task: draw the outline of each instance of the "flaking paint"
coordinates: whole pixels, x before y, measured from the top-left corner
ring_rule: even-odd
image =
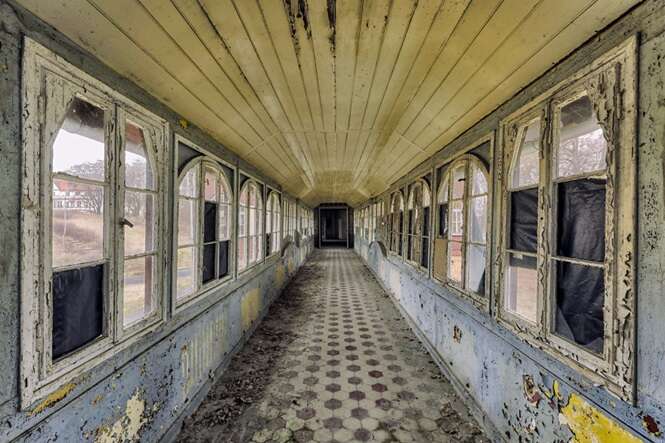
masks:
[[[244,331],[248,331],[259,316],[261,311],[261,306],[260,293],[258,288],[255,288],[247,293],[243,298],[241,308],[242,327]]]
[[[146,424],[147,419],[144,415],[145,411],[145,401],[143,400],[139,389],[137,389],[134,394],[130,397],[126,403],[123,416],[119,417],[111,426],[103,426],[98,429],[95,439],[95,443],[112,443],[121,441],[124,442],[138,441],[141,428]]]

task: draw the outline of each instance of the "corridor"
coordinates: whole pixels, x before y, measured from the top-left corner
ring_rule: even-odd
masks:
[[[266,317],[194,414],[185,420],[178,441],[261,442],[345,442],[350,441],[405,442],[481,442],[488,441],[448,381],[444,378],[390,300],[358,256],[349,249],[317,249],[270,309]]]

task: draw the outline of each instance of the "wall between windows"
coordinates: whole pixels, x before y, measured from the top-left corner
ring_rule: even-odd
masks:
[[[665,22],[665,9],[662,1],[645,1],[477,124],[459,138],[395,183],[389,192],[379,197],[387,202],[390,192],[412,182],[444,159],[451,158],[475,141],[498,128],[499,121],[632,34],[639,33],[638,136],[638,212],[636,216],[638,239],[637,263],[636,392],[635,405],[622,401],[563,362],[528,344],[497,323],[494,316],[478,309],[469,301],[434,281],[428,273],[416,269],[398,256],[388,253],[381,239],[369,243],[363,238],[356,238],[355,248],[393,299],[443,371],[453,379],[458,389],[472,404],[478,416],[498,439],[547,442],[556,441],[665,441],[665,287],[665,162]]]
[[[23,37],[27,36],[46,46],[89,74],[168,121],[171,129],[226,161],[259,178],[275,189],[280,188],[254,168],[237,157],[128,80],[119,76],[69,42],[50,27],[11,3],[0,0],[0,146],[0,307],[0,441],[79,441],[83,440],[118,441],[132,440],[153,441],[174,436],[181,419],[193,410],[204,397],[213,376],[221,373],[233,354],[251,334],[269,307],[313,249],[313,238],[289,243],[279,254],[245,272],[236,279],[214,290],[170,318],[145,337],[99,364],[92,370],[37,402],[28,410],[20,411],[19,363],[20,359],[20,278],[21,112],[21,66]],[[173,132],[168,162],[173,162]],[[166,287],[165,301],[170,299],[170,289]]]

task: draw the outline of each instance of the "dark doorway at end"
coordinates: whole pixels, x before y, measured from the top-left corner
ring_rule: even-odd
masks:
[[[353,236],[348,226],[353,226],[352,219],[352,209],[343,204],[330,204],[328,205],[322,205],[317,208],[318,223],[317,224],[317,246],[323,248],[327,247],[348,248],[353,247]]]

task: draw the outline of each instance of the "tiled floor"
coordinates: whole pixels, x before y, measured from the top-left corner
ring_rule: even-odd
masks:
[[[197,412],[186,421],[180,436],[181,441],[294,442],[403,441],[430,442],[474,442],[487,441],[448,381],[443,377],[389,299],[358,257],[351,250],[317,250],[277,302],[243,350],[236,356],[223,377],[215,385]]]

